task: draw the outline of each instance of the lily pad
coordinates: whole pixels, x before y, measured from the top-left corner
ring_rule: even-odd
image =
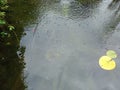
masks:
[[[99,60],[99,64],[102,69],[107,70],[111,70],[115,69],[116,65],[116,63],[113,59],[112,61],[112,58],[107,56],[102,56]]]
[[[106,55],[112,58],[116,58],[117,57],[117,53],[116,52],[112,50],[108,50],[106,53]]]

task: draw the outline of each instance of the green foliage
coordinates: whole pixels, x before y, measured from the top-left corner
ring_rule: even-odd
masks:
[[[6,21],[4,20],[0,20],[0,25],[6,24]]]
[[[4,39],[5,40],[10,39],[13,34],[16,38],[18,42],[18,40],[17,35],[15,31],[14,32],[15,27],[11,25],[9,25],[9,24],[6,20],[6,10],[7,10],[9,6],[8,5],[8,1],[6,0],[0,0],[0,39]],[[11,33],[11,31],[12,31],[12,32]],[[7,43],[7,45],[8,45],[8,44]]]
[[[5,18],[6,12],[0,10],[0,25],[2,25],[6,24]],[[7,0],[0,0],[0,9],[7,4]]]
[[[6,0],[0,0],[0,9],[3,10],[7,10],[9,6],[7,5],[8,1]]]
[[[0,0],[0,4],[3,5],[5,5],[9,2],[6,0]]]
[[[16,28],[14,26],[10,25],[8,26],[9,30],[10,31],[12,31]]]
[[[0,17],[4,18],[5,16],[5,12],[0,12]]]
[[[5,32],[2,32],[0,33],[2,38],[3,38],[9,34]]]
[[[7,10],[9,6],[7,5],[3,6],[1,6],[1,10]]]

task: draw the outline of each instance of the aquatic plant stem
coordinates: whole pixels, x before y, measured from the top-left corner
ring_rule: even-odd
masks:
[[[13,29],[12,31],[14,34],[18,43],[19,43],[19,40],[15,31]]]

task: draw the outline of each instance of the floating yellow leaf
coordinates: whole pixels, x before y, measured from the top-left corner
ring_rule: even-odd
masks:
[[[111,70],[115,69],[116,65],[115,61],[111,59],[113,58],[106,56],[102,56],[99,60],[99,64],[102,69],[107,70]]]
[[[112,50],[108,50],[106,53],[106,55],[112,58],[116,58],[117,56],[116,52]]]

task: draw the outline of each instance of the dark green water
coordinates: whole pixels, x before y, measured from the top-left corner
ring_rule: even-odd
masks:
[[[6,42],[0,43],[0,90],[25,90],[26,86],[27,87],[24,80],[25,78],[24,73],[23,75],[23,70],[25,66],[24,59],[24,55],[25,47],[20,46],[20,42],[17,41],[15,35],[13,34],[12,40],[7,40],[11,42],[10,43],[9,45],[4,45],[5,43]],[[10,5],[10,7],[7,13],[7,20],[8,20],[10,24],[15,26],[15,32],[16,32],[19,39],[24,35],[23,30],[24,32],[24,27],[30,23],[34,23],[34,22],[36,19],[37,18],[36,11],[37,6],[40,1],[34,0],[29,1],[25,0],[20,0],[14,1],[10,0],[9,7]],[[34,13],[34,14],[31,13],[35,12]]]
[[[10,7],[8,15],[8,19],[11,24],[15,25],[18,36],[20,42],[16,41],[14,36],[11,44],[7,46],[0,46],[0,90],[26,90],[24,89],[31,90],[119,90],[120,88],[119,84],[120,72],[120,61],[119,63],[120,55],[120,41],[119,43],[120,37],[120,23],[119,25],[120,18],[119,3],[115,1],[110,0],[96,1],[92,0],[92,3],[86,2],[82,0],[38,0],[18,0],[16,1],[10,0]],[[100,56],[104,55],[107,49],[111,49],[115,50],[118,54],[118,58],[116,60],[117,64],[117,68],[112,71],[105,71],[101,69],[98,65],[98,60]]]

